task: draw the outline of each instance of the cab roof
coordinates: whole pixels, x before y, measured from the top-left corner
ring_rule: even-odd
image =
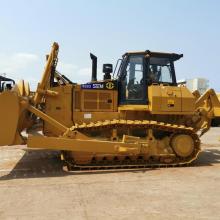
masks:
[[[9,78],[3,77],[5,76],[0,76],[0,81],[13,81],[13,82],[15,81]]]
[[[128,52],[123,55],[123,57],[130,55],[142,55],[147,56],[147,55],[151,57],[166,58],[168,58],[174,61],[178,60],[183,57],[183,54],[170,53],[158,52],[153,52],[149,50],[145,50],[147,51],[140,51]]]

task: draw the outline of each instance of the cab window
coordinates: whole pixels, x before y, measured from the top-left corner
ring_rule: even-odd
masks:
[[[155,83],[166,83],[171,84],[175,83],[173,78],[173,74],[172,67],[170,60],[167,58],[161,58],[151,57],[150,59],[148,72],[147,77],[148,84]]]
[[[130,56],[127,63],[125,77],[123,81],[123,87],[125,94],[125,99],[128,100],[142,100],[144,97],[143,79],[144,75],[143,66],[143,56]]]

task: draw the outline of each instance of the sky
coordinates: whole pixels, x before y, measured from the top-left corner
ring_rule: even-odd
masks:
[[[80,83],[89,81],[91,77],[91,61],[89,55],[90,51],[98,57],[98,78],[102,79],[102,63],[116,63],[118,58],[128,51],[150,50],[155,51],[183,53],[184,57],[176,63],[176,69],[177,79],[199,77],[208,79],[211,87],[220,92],[220,7],[220,1],[216,0],[134,0],[42,0],[0,0],[1,7],[0,20],[0,74],[6,73],[7,76],[16,79],[23,79],[30,82],[33,90],[41,77],[45,63],[45,55],[49,53],[52,44],[55,40],[60,44],[58,70],[69,77],[72,81]]]

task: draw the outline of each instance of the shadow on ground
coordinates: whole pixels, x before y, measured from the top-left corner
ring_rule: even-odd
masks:
[[[27,151],[11,171],[11,172],[5,175],[0,177],[0,180],[7,180],[21,178],[35,178],[54,177],[58,177],[72,175],[81,175],[110,173],[129,172],[145,172],[158,169],[160,168],[145,168],[130,170],[105,170],[85,171],[81,171],[67,172],[63,170],[63,164],[61,160],[60,161],[60,156],[59,152],[43,151]],[[198,159],[192,164],[189,166],[212,166],[215,164],[220,163],[220,150],[208,148],[203,150],[200,154]]]
[[[200,153],[198,158],[193,164],[196,166],[211,166],[215,164],[220,163],[220,149],[216,149],[208,148],[207,149],[203,149],[201,153]]]

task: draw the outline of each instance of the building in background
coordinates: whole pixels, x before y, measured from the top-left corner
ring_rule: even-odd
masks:
[[[196,78],[192,79],[186,79],[178,80],[178,84],[180,84],[184,85],[192,92],[196,90],[198,90],[202,95],[209,87],[209,80],[208,80],[204,78]]]

